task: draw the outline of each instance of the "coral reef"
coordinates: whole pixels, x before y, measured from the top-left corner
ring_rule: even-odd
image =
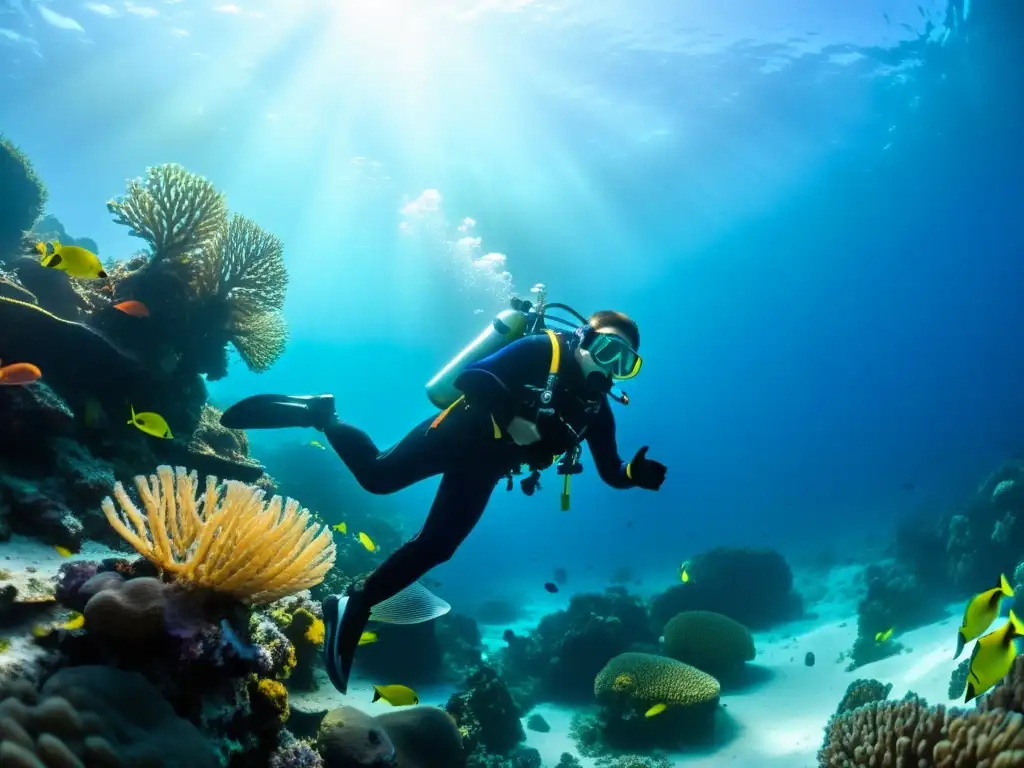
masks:
[[[205,493],[200,491],[197,473],[161,465],[153,477],[136,476],[136,488],[145,508],[145,518],[119,482],[113,487],[120,513],[109,496],[101,504],[110,524],[137,551],[162,570],[192,586],[208,589],[250,604],[267,603],[318,584],[334,565],[335,547],[329,531],[311,523],[310,514],[296,501],[275,496],[265,505],[263,490],[237,481],[228,481],[221,489],[215,477],[206,477]]]
[[[651,617],[656,629],[660,629],[675,615],[688,611],[702,610],[723,614],[752,629],[762,629],[803,615],[803,600],[794,590],[791,569],[780,553],[769,549],[718,548],[694,557],[687,562],[688,582],[674,585],[655,597],[651,605]]]
[[[921,626],[943,615],[945,604],[943,599],[923,587],[917,577],[898,564],[887,563],[866,566],[864,576],[867,587],[866,595],[858,605],[858,636],[851,653],[850,669],[897,654],[902,651],[902,645],[893,638],[882,641],[876,639],[877,633],[884,633],[891,629],[898,633]]]
[[[232,344],[251,371],[265,371],[282,355],[288,334],[282,314],[287,280],[281,241],[241,215],[228,216],[225,200],[209,181],[173,163],[147,168],[146,178],[130,182],[124,196],[107,204],[116,221],[149,244],[149,253],[124,270],[112,272],[115,298],[141,300],[151,311],[148,335],[154,347],[161,349],[166,365],[206,374],[210,380],[225,377],[228,367],[226,344]]]
[[[46,188],[35,172],[29,158],[7,138],[0,134],[0,264],[10,261],[20,249],[23,233],[31,228],[36,220],[41,216],[47,200]]]
[[[11,768],[35,768],[40,765],[81,765],[81,759],[88,765],[130,765],[142,768],[214,768],[218,765],[212,745],[192,724],[178,717],[159,692],[139,674],[100,666],[77,666],[58,671],[38,690],[26,683],[9,685],[0,698],[0,763]]]
[[[951,700],[957,700],[965,697],[970,664],[970,658],[966,658],[955,668],[951,674],[948,690],[948,698]]]
[[[929,708],[926,702],[912,693],[899,702],[873,702],[832,718],[826,728],[826,738],[819,755],[819,765],[849,768],[881,765],[992,766],[1020,765],[1024,751],[1024,714],[1000,709],[969,712],[939,705]]]
[[[663,634],[665,655],[713,675],[728,673],[754,659],[756,653],[753,639],[746,627],[724,615],[705,611],[692,611],[677,615],[666,624]]]
[[[521,699],[520,704],[526,708],[535,698],[564,701],[591,701],[594,677],[612,657],[632,649],[654,649],[657,636],[651,629],[649,618],[643,603],[620,587],[613,587],[600,594],[584,593],[572,596],[568,609],[545,616],[527,637],[509,636],[507,648],[502,651],[502,671]]]
[[[836,711],[837,716],[841,715],[865,705],[874,702],[881,702],[886,700],[892,688],[892,683],[885,684],[873,679],[857,679],[848,686]]]
[[[399,768],[463,768],[466,764],[460,732],[451,718],[438,708],[416,707],[399,710],[374,717],[350,707],[342,707],[331,711],[323,718],[317,738],[317,746],[327,768],[376,768],[380,766],[395,766]]]
[[[283,599],[270,610],[269,617],[277,627],[292,649],[289,653],[289,660],[286,664],[288,671],[282,676],[287,678],[289,687],[298,690],[313,690],[315,686],[314,677],[315,665],[325,638],[325,629],[320,605],[308,599],[308,593]]]
[[[504,683],[492,667],[482,666],[467,678],[461,691],[451,696],[444,708],[455,720],[463,736],[466,752],[471,755],[479,753],[508,756],[525,738],[525,732],[520,721],[521,713]]]

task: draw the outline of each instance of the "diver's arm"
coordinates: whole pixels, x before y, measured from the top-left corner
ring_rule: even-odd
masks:
[[[482,408],[490,413],[498,427],[505,433],[511,421],[521,412],[525,386],[542,380],[550,365],[551,344],[545,335],[537,335],[520,339],[491,355],[466,368],[456,379],[455,387],[461,391],[470,405]]]
[[[619,457],[616,441],[614,417],[607,399],[605,399],[586,432],[586,440],[601,479],[611,487],[619,489],[631,488],[635,486],[628,474],[628,464]]]

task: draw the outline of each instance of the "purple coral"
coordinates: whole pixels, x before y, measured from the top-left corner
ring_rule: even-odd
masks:
[[[64,562],[58,570],[55,596],[58,602],[65,607],[82,612],[90,595],[81,595],[81,590],[84,584],[97,574],[99,565],[93,561],[84,561]]]
[[[307,743],[297,739],[289,731],[283,731],[281,745],[271,756],[269,760],[269,768],[323,768],[324,763],[320,755]]]

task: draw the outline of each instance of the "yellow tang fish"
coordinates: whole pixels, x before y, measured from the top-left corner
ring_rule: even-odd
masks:
[[[70,631],[79,629],[85,626],[85,617],[81,613],[75,612],[71,612],[69,618],[64,622],[59,625],[59,628]]]
[[[312,447],[322,450],[326,450],[325,446],[317,440],[313,440],[308,444]]]
[[[663,712],[667,709],[667,705],[664,703],[657,703],[645,712],[645,717],[648,718],[653,717]]]
[[[372,703],[382,699],[393,706],[407,706],[419,704],[418,694],[409,687],[395,684],[393,685],[373,686],[375,691]]]
[[[334,525],[333,524],[332,529],[343,535],[347,534],[347,525],[344,521],[339,523]]]
[[[894,628],[890,626],[887,630],[876,633],[875,637],[876,643],[884,643],[890,640],[893,634]]]
[[[680,579],[682,583],[689,583],[690,579],[690,576],[688,572],[688,568],[689,562],[685,560],[680,566]]]
[[[42,638],[48,636],[53,631],[51,626],[39,624],[31,627],[31,634],[36,638]]]
[[[375,632],[368,631],[364,631],[361,635],[357,645],[361,646],[368,645],[376,642],[378,638]]]
[[[107,279],[108,275],[104,270],[97,256],[88,250],[77,246],[63,246],[57,241],[48,243],[38,242],[35,247],[42,257],[40,262],[43,267],[55,269],[63,271],[72,277],[83,279]]]
[[[359,532],[358,537],[359,542],[369,551],[372,552],[376,551],[377,547],[372,540],[367,534],[363,532]]]
[[[63,557],[68,557],[72,556],[73,552],[69,548],[59,545],[55,545],[54,549],[57,553]]]
[[[168,439],[174,438],[165,419],[157,413],[151,412],[136,413],[131,405],[131,419],[126,423],[135,426],[140,430],[145,433],[154,437]]]
[[[957,646],[954,659],[958,658],[966,643],[981,636],[998,616],[1001,602],[1004,597],[1013,597],[1014,593],[1005,576],[1001,574],[999,586],[982,592],[971,598],[966,606],[962,624],[958,631],[957,640]]]
[[[1007,625],[988,634],[979,639],[972,653],[966,690],[965,703],[982,694],[1004,678],[1009,672],[1017,653],[1014,640],[1024,634],[1024,626],[1011,609]]]

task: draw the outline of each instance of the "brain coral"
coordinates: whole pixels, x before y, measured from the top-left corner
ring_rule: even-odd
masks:
[[[722,614],[705,611],[688,611],[677,615],[668,622],[664,629],[664,648],[666,656],[691,665],[711,674],[727,671],[753,659],[756,655],[753,638],[745,626]]]
[[[595,696],[603,702],[628,701],[635,705],[652,705],[656,703],[687,706],[713,701],[718,697],[721,687],[715,678],[695,668],[674,659],[643,653],[628,652],[613,657],[597,675],[594,685]]]

